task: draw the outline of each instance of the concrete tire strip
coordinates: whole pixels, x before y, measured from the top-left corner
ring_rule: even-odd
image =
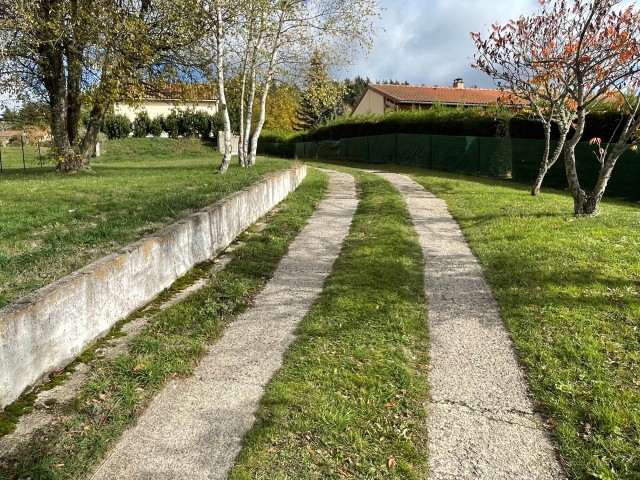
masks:
[[[458,226],[449,213],[445,202],[432,195],[416,182],[403,175],[377,172],[393,183],[405,199],[423,249],[425,261],[425,286],[429,312],[431,401],[429,405],[428,438],[430,479],[561,479],[566,478],[539,417],[534,413],[526,382],[481,267],[469,248]]]
[[[283,354],[293,340],[296,327],[317,298],[347,235],[358,203],[353,176],[329,171],[330,181],[328,193],[310,219],[308,224],[291,245],[288,253],[280,263],[273,277],[255,300],[255,304],[227,328],[222,338],[215,343],[190,378],[171,381],[154,399],[134,427],[125,432],[110,454],[93,475],[92,479],[225,479],[241,447],[241,439],[254,423],[255,413],[266,384],[281,365]]]

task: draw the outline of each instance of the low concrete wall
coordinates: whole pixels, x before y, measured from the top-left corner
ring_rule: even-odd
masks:
[[[41,380],[51,372],[63,367],[73,359],[89,344],[107,331],[118,321],[143,306],[197,264],[211,258],[225,248],[243,231],[297,188],[306,175],[306,166],[302,166],[270,176],[258,184],[236,193],[178,222],[124,248],[0,310],[0,408],[14,401],[21,393]]]

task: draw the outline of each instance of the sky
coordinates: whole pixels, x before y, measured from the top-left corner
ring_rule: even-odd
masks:
[[[470,37],[470,32],[487,32],[493,22],[504,23],[521,15],[533,13],[538,5],[537,0],[377,0],[384,9],[375,24],[379,28],[371,53],[365,58],[354,59],[354,64],[336,77],[352,78],[356,76],[369,77],[372,81],[390,79],[409,82],[414,85],[451,86],[455,78],[463,78],[466,86],[474,85],[483,88],[494,88],[493,81],[485,74],[470,67],[475,51],[475,47]]]

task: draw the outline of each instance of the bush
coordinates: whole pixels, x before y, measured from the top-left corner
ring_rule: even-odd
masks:
[[[149,130],[149,134],[153,135],[155,137],[160,137],[163,132],[163,123],[164,119],[161,115],[153,118],[150,122],[148,132]]]
[[[180,120],[178,115],[174,110],[170,114],[163,118],[162,126],[164,131],[168,133],[171,138],[178,138],[180,131]]]
[[[107,136],[109,140],[127,138],[131,132],[131,123],[128,117],[124,115],[114,115],[110,114],[105,117],[103,127],[103,131]]]
[[[190,109],[183,111],[179,112],[178,117],[178,134],[186,138],[198,136],[198,128],[197,130],[195,111]]]
[[[150,128],[151,120],[146,110],[142,110],[137,114],[133,124],[133,133],[135,137],[146,137],[150,132]]]
[[[211,117],[211,131],[213,134],[216,139],[219,131],[223,131],[224,129],[224,120],[221,112],[218,112],[212,116]]]
[[[210,138],[211,133],[212,129],[212,117],[203,111],[197,111],[194,115],[194,121],[196,128],[197,132],[201,138],[206,139]]]

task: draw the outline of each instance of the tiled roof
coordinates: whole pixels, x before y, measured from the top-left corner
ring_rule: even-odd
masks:
[[[471,88],[437,87],[423,86],[387,85],[373,84],[368,87],[374,91],[383,95],[398,104],[432,104],[459,105],[459,104],[484,106],[498,103],[507,104],[523,104],[521,100],[512,100],[507,93],[498,90]]]
[[[0,133],[0,139],[9,139],[13,137],[18,137],[21,135],[34,135],[39,138],[47,137],[49,134],[49,132],[42,130],[38,130],[27,132],[23,130],[2,130]]]
[[[213,84],[202,84],[184,83],[182,84],[168,84],[154,85],[150,84],[145,86],[141,99],[148,100],[176,100],[199,101],[215,101],[218,99],[217,92],[217,86]]]

